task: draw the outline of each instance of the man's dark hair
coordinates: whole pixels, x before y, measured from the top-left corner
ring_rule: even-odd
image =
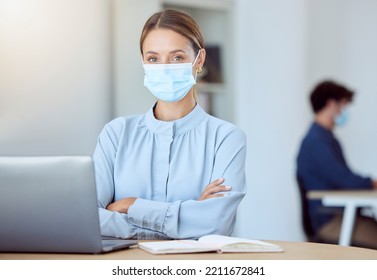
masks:
[[[323,81],[316,86],[313,90],[310,96],[310,100],[313,111],[316,113],[322,110],[326,105],[329,100],[333,100],[338,101],[345,100],[351,103],[354,95],[354,92],[350,90],[344,86],[336,83],[332,81]]]

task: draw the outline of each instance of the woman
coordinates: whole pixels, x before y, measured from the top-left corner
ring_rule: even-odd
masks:
[[[246,139],[244,133],[231,124],[208,115],[196,102],[193,86],[197,75],[204,63],[206,55],[202,36],[196,23],[190,16],[175,10],[168,10],[154,14],[147,20],[141,35],[140,44],[141,56],[145,73],[144,84],[157,98],[156,104],[144,115],[117,118],[106,125],[99,137],[94,157],[102,235],[126,238],[147,239],[175,239],[196,238],[208,234],[217,234],[230,235],[233,231],[237,207],[247,191],[244,168],[246,152]]]

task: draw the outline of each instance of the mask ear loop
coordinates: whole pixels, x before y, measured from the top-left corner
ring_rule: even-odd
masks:
[[[199,72],[199,75],[202,71],[202,67],[198,67],[200,68],[195,72],[195,80],[197,79],[197,75]],[[200,48],[198,52],[198,53],[193,63],[191,64],[194,66],[200,54],[201,50]]]
[[[199,49],[198,53],[193,63],[192,64],[192,65],[196,65],[195,64],[198,58],[201,51],[201,49]]]

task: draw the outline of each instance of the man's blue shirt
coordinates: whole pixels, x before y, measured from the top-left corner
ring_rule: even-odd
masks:
[[[311,126],[307,134],[304,138],[301,145],[297,159],[297,176],[302,180],[304,187],[307,191],[314,190],[336,190],[359,189],[372,189],[372,183],[370,178],[360,176],[352,172],[348,166],[344,157],[341,146],[331,131],[314,122]],[[325,223],[329,221],[333,216],[333,214],[323,213],[319,213],[319,210],[322,206],[320,201],[309,201],[309,213],[313,229],[316,231]]]

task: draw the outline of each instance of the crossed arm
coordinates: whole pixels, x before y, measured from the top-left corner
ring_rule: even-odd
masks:
[[[196,200],[201,201],[212,198],[219,197],[226,195],[225,193],[231,190],[231,186],[226,186],[222,184],[224,182],[224,178],[219,178],[206,186],[206,187],[199,198]],[[123,213],[127,214],[128,212],[129,207],[134,203],[137,198],[135,197],[128,197],[130,198],[125,198],[114,202],[110,204],[106,207],[107,210],[112,211]]]

